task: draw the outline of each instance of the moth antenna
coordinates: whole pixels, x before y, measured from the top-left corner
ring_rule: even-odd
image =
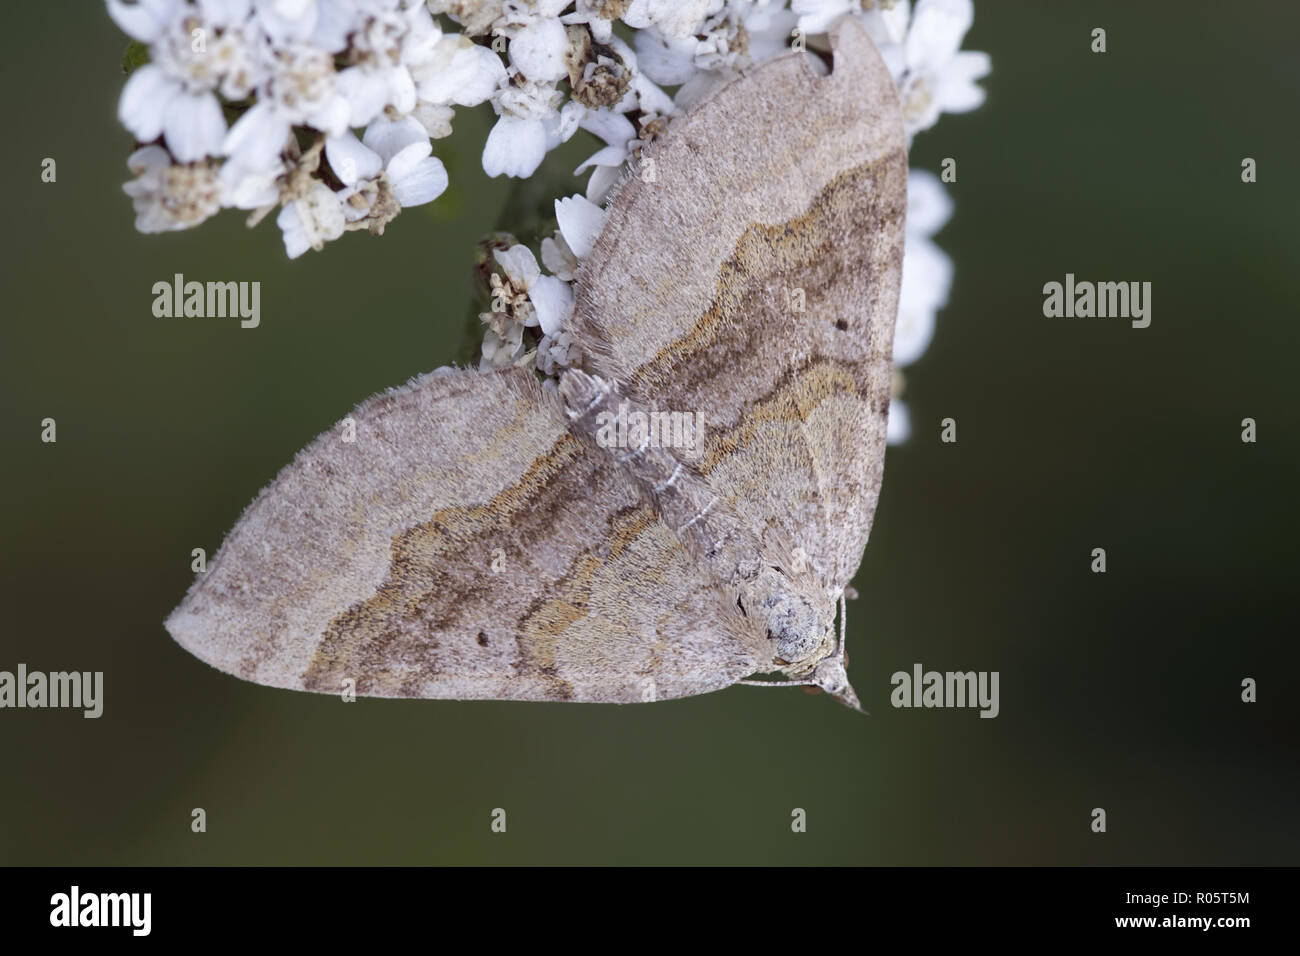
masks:
[[[841,590],[839,598],[840,612],[840,622],[839,645],[837,651],[837,657],[842,660],[844,659],[846,650],[847,609],[846,597],[843,590]]]
[[[847,613],[847,604],[845,592],[841,590],[839,596],[840,617],[839,644],[833,659],[838,663],[844,682],[843,688],[838,692],[832,692],[832,696],[850,708],[870,717],[869,712],[864,709],[848,681],[846,669]]]

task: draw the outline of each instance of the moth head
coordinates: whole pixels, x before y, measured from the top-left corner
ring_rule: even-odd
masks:
[[[763,602],[767,615],[767,636],[774,642],[777,661],[792,676],[808,676],[820,661],[835,651],[833,605],[828,613],[809,597],[795,590],[782,589]]]
[[[785,590],[766,603],[768,612],[768,636],[775,642],[777,662],[788,676],[810,683],[853,709],[861,711],[860,703],[848,680],[843,635],[836,641],[834,603],[823,609],[815,599],[796,591]],[[845,610],[841,600],[841,612]]]

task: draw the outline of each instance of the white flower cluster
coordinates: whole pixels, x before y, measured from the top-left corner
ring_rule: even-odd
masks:
[[[877,0],[728,0],[580,0],[575,4],[556,2],[531,6],[532,15],[511,39],[512,68],[547,76],[573,57],[573,49],[554,24],[588,26],[589,40],[617,53],[617,74],[630,76],[619,99],[610,105],[585,104],[577,123],[607,143],[574,171],[578,174],[591,170],[584,194],[556,201],[557,233],[541,242],[542,273],[532,252],[520,245],[494,253],[500,272],[492,277],[493,310],[479,316],[487,327],[481,361],[483,367],[533,366],[549,376],[581,360],[564,326],[574,295],[547,280],[568,284],[601,223],[601,204],[632,161],[636,150],[668,120],[720,84],[795,45],[828,49],[826,31],[841,15],[856,15],[878,46],[898,85],[908,139],[935,124],[941,112],[965,112],[982,104],[984,93],[975,83],[991,69],[987,54],[959,49],[973,21],[972,0]],[[936,175],[915,169],[909,176],[908,226],[894,355],[896,369],[919,359],[932,337],[937,313],[947,302],[954,266],[932,239],[952,214],[951,202]],[[542,98],[553,104],[551,112],[530,119],[541,125],[529,132],[505,105],[483,155],[486,171],[528,175],[546,152],[570,133],[575,99],[564,102],[559,88],[551,84]],[[500,29],[500,11],[509,9],[515,23],[526,19],[512,3],[430,1],[480,31]],[[889,423],[890,443],[905,441],[910,431],[907,406],[899,397],[904,376],[897,372]],[[617,18],[635,29],[632,51],[610,34],[610,21]],[[521,59],[514,58],[520,36],[528,37]],[[582,72],[596,75],[590,61]]]
[[[602,221],[602,205],[643,144],[714,87],[791,47],[827,50],[826,30],[842,15],[857,16],[877,45],[897,84],[908,138],[934,124],[941,113],[972,110],[984,100],[976,81],[990,70],[988,55],[959,49],[974,16],[969,0],[679,0],[106,0],[112,18],[148,51],[148,62],[131,73],[119,102],[120,120],[141,145],[128,161],[137,228],[149,232],[193,227],[225,207],[253,210],[250,226],[276,208],[287,252],[292,258],[358,228],[378,234],[403,208],[431,201],[447,187],[447,176],[429,141],[450,135],[454,107],[489,103],[497,115],[481,158],[490,176],[530,177],[550,151],[583,129],[605,143],[574,174],[589,173],[584,194],[556,200],[557,233],[541,242],[541,266],[534,251],[520,244],[495,250],[482,365],[526,365],[550,375],[581,360],[565,327],[573,303],[572,276]],[[951,283],[952,263],[930,239],[952,211],[937,177],[914,172],[909,182],[909,219],[895,362],[903,366],[923,352]],[[896,399],[890,421],[891,442],[907,437],[906,407]]]
[[[252,223],[280,205],[279,223],[291,258],[356,228],[378,233],[402,208],[429,202],[445,190],[448,178],[441,162],[432,156],[431,139],[448,135],[454,106],[485,102],[506,80],[499,55],[457,33],[444,36],[422,0],[107,0],[109,14],[128,35],[148,48],[148,61],[130,75],[119,101],[119,118],[141,145],[127,163],[137,178],[124,187],[135,203],[137,229],[154,232],[193,227],[224,207],[253,210]]]

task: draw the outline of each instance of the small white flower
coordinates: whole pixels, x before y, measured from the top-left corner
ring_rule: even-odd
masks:
[[[500,117],[490,132],[485,145],[482,160],[484,170],[491,178],[502,174],[520,178],[532,175],[544,158],[549,147],[552,134],[547,123],[557,124],[562,96],[555,86],[528,82],[518,86],[508,80],[492,101]]]
[[[350,104],[339,88],[340,76],[335,73],[332,57],[323,51],[303,46],[285,48],[275,53],[275,72],[261,90],[261,98],[232,125],[222,144],[223,152],[251,170],[275,166],[278,158],[290,140],[294,125],[308,125],[329,135],[339,135],[349,126]]]
[[[766,61],[786,49],[796,18],[793,13],[775,4],[751,3],[735,0],[707,18],[692,35],[683,37],[667,35],[652,26],[636,34],[638,64],[645,75],[657,83],[684,86],[677,98],[678,105],[688,105],[752,65]]]
[[[898,314],[895,331],[894,366],[902,367],[916,360],[924,352],[932,338],[938,311],[946,305],[952,281],[953,261],[930,239],[951,216],[952,204],[937,176],[927,171],[913,170],[909,173],[907,225]]]
[[[298,198],[287,203],[277,216],[277,224],[281,229],[288,258],[297,258],[310,248],[319,251],[326,242],[339,238],[345,230],[346,222],[343,206],[338,196],[323,183],[315,182]]]
[[[219,154],[227,128],[216,90],[233,99],[246,96],[264,76],[257,59],[257,35],[250,18],[249,0],[204,0],[194,5],[172,0],[143,0],[129,5],[121,0],[108,0],[108,13],[128,35],[149,46],[150,62],[138,68],[128,79],[119,102],[119,117],[124,126],[142,143],[162,137],[173,156],[184,163]]]
[[[499,57],[488,48],[474,43],[460,34],[441,38],[428,61],[412,70],[419,99],[430,104],[474,106],[487,100],[506,81],[506,69]]]
[[[494,251],[494,257],[505,273],[515,291],[526,295],[532,307],[531,314],[525,313],[522,326],[539,326],[544,334],[553,335],[557,333],[572,311],[574,296],[569,284],[553,276],[542,275],[532,251],[518,243],[508,249]]]
[[[904,44],[904,69],[899,83],[906,131],[910,136],[933,125],[942,112],[965,112],[976,108],[984,101],[985,94],[975,81],[990,73],[991,63],[987,53],[960,50],[960,45],[973,20],[972,0],[918,0]]]
[[[167,151],[155,144],[136,150],[128,159],[128,168],[136,178],[123,185],[123,191],[132,198],[136,218],[135,225],[138,231],[148,233],[181,230],[196,226],[219,211],[221,191],[215,167],[205,162],[186,165],[174,163]]]
[[[537,345],[536,368],[546,375],[555,376],[564,368],[571,366],[580,356],[572,335],[568,330],[562,330],[554,335],[544,335]]]
[[[431,156],[432,148],[423,126],[411,116],[395,121],[377,119],[366,130],[363,144],[349,131],[342,136],[327,139],[325,151],[331,167],[345,186],[355,187],[384,173],[396,201],[404,208],[427,203],[441,195],[448,185],[447,173],[441,161]]]
[[[523,340],[523,326],[512,322],[501,334],[493,329],[488,329],[484,337],[480,367],[485,370],[512,366],[522,359],[526,351],[526,346]]]
[[[404,116],[415,108],[417,100],[415,81],[412,74],[432,59],[442,34],[425,5],[402,2],[371,2],[361,19],[360,28],[349,35],[348,59],[353,64],[339,72],[339,88],[351,107],[350,126],[365,126],[387,107]]]

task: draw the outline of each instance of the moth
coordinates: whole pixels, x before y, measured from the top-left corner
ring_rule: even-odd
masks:
[[[843,595],[862,558],[881,485],[906,208],[906,149],[896,89],[871,40],[851,17],[832,32],[833,68],[824,75],[797,52],[775,59],[707,96],[644,148],[657,173],[652,182],[630,177],[619,187],[577,279],[572,330],[588,360],[547,389],[530,370],[441,369],[366,400],[353,411],[354,441],[333,428],[304,449],[251,504],[165,625],[179,644],[220,670],[272,687],[387,697],[638,703],[703,694],[741,682],[812,685],[857,708],[843,649]],[[698,414],[705,434],[694,454],[644,440],[619,448],[598,440],[599,422],[619,410],[677,409]]]

